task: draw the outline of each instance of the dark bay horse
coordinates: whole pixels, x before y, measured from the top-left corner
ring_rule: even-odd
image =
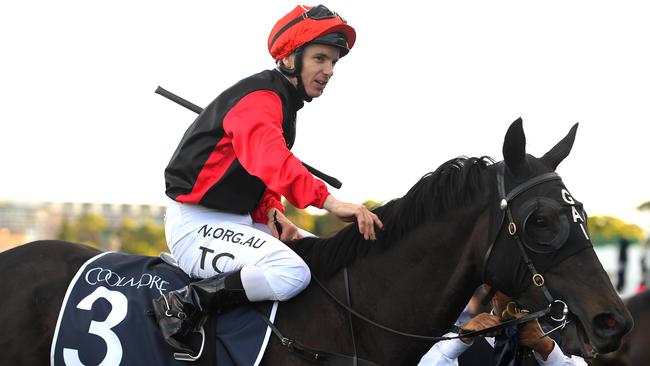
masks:
[[[560,300],[567,304],[569,324],[563,329],[561,347],[566,352],[587,357],[616,350],[632,325],[631,317],[613,288],[594,251],[588,236],[582,205],[568,191],[558,176],[552,173],[572,148],[577,126],[540,159],[525,153],[526,140],[520,118],[509,127],[503,146],[504,162],[493,164],[490,158],[458,158],[450,160],[422,178],[403,196],[375,209],[385,225],[376,242],[364,241],[352,225],[329,238],[306,238],[290,244],[309,264],[314,275],[339,299],[344,299],[343,268],[348,268],[351,304],[356,311],[385,326],[405,332],[435,337],[446,333],[478,286],[487,283],[516,299],[521,306],[532,311],[548,308],[550,301]],[[0,335],[0,364],[25,365],[47,364],[55,324],[66,286],[81,264],[98,252],[93,249],[65,242],[48,241],[28,244],[0,254],[0,321],[3,331]],[[355,352],[359,357],[381,365],[415,365],[434,342],[394,334],[356,318],[352,318],[353,340],[347,313],[313,282],[304,292],[279,307],[276,323],[285,335],[313,348],[349,355]],[[264,365],[310,365],[286,350],[273,336],[263,360]]]

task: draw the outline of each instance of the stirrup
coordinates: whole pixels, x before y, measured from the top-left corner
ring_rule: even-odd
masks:
[[[188,354],[190,353],[185,353],[175,352],[173,355],[176,360],[180,361],[191,362],[195,362],[201,358],[204,349],[205,341],[205,332],[203,326],[201,326],[198,331],[193,331],[193,333],[199,333],[201,336],[201,346],[198,352],[195,356]]]

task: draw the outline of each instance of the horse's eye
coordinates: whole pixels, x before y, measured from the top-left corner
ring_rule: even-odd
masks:
[[[567,214],[562,211],[562,207],[556,202],[551,200],[539,198],[522,205],[521,216],[525,217],[522,236],[524,243],[528,249],[538,253],[549,253],[561,247],[566,241],[569,231],[569,224]]]
[[[539,228],[544,228],[549,227],[550,223],[547,217],[540,215],[534,215],[536,216],[532,217],[531,224]]]

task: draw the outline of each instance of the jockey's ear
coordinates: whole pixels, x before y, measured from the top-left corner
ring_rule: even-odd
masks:
[[[552,169],[555,170],[561,161],[562,162],[570,152],[574,143],[576,133],[578,126],[577,122],[571,129],[568,134],[549,151],[544,155],[541,159],[544,163]]]
[[[526,156],[526,149],[525,151],[526,140],[522,125],[522,119],[518,117],[510,126],[506,134],[503,147],[503,153],[505,164],[513,175],[518,176],[524,176],[528,171],[528,166]]]

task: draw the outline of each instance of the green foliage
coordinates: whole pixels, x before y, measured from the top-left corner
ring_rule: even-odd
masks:
[[[76,240],[82,243],[90,245],[98,245],[104,247],[108,243],[107,236],[107,223],[103,216],[95,214],[84,214],[78,218],[75,224],[75,230]]]
[[[638,210],[643,211],[650,211],[650,201],[646,201],[637,207]]]
[[[643,230],[637,225],[633,224],[629,224],[617,218],[609,216],[593,216],[588,218],[588,225],[591,238],[594,245],[601,245],[609,243],[617,242],[619,238],[624,237],[633,242],[641,241],[644,236]]]
[[[315,222],[315,226],[313,234],[320,237],[327,237],[332,235],[339,231],[349,223],[347,223],[342,221],[332,214],[328,213],[322,215],[318,215],[314,217]]]
[[[80,216],[73,222],[68,221],[67,219],[63,220],[59,234],[57,238],[61,240],[82,243],[90,246],[104,248],[108,245],[108,240],[107,231],[108,227],[105,219],[99,215],[90,213],[92,214],[85,214]]]
[[[311,214],[304,210],[296,208],[285,200],[284,204],[285,208],[285,216],[291,220],[295,225],[319,237],[330,235],[345,226],[345,223],[341,222],[338,218],[328,213],[324,214]]]
[[[57,237],[58,240],[71,241],[71,242],[76,240],[74,230],[67,218],[65,219],[64,219],[61,226],[60,231]]]
[[[145,220],[142,224],[138,224],[132,219],[125,219],[119,228],[110,228],[103,216],[96,214],[85,214],[72,221],[64,218],[57,239],[81,243],[107,250],[113,250],[118,249],[127,253],[156,256],[163,251],[168,251],[163,226],[151,220]]]
[[[134,221],[130,219],[125,219],[117,232],[117,236],[121,244],[121,251],[128,253],[144,255],[157,256],[161,252],[168,251],[163,226],[155,223],[151,220],[146,220],[142,225],[136,225]]]
[[[377,201],[373,200],[367,200],[362,204],[366,207],[371,210],[380,206],[381,206],[381,203]]]
[[[151,220],[147,220],[140,224],[129,218],[124,219],[119,227],[109,227],[105,218],[98,214],[91,213],[80,216],[75,220],[63,219],[57,239],[75,242],[79,242],[104,249],[119,250],[127,253],[156,256],[163,251],[168,251],[163,226]],[[304,210],[298,209],[285,201],[285,215],[297,226],[320,237],[326,237],[334,234],[349,224],[342,221],[330,213],[320,214],[311,214]],[[375,201],[369,200],[363,203],[368,208],[375,208],[380,204]]]
[[[309,232],[314,233],[315,227],[315,220],[314,215],[309,215],[306,211],[298,209],[289,203],[284,201],[285,211],[285,216],[291,220],[296,226],[305,230]]]

